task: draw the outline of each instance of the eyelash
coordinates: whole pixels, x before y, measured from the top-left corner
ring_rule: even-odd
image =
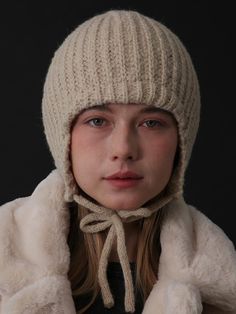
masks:
[[[101,126],[103,125],[92,125],[91,122],[94,122],[96,120],[100,120],[101,122],[101,119],[104,123],[105,119],[97,117],[98,118],[89,119],[91,120],[86,121],[86,124],[88,124],[95,128],[103,127]],[[152,122],[156,122],[160,125],[157,127],[163,127],[164,125],[164,123],[159,121],[160,120],[154,119],[149,119],[147,120],[146,120],[142,123],[146,123],[152,121]],[[155,126],[149,127],[146,128],[152,128],[156,127],[156,123]]]
[[[143,122],[145,123],[150,122],[150,121],[158,123],[158,127],[162,127],[165,125],[163,123],[158,120],[154,119],[150,119]],[[156,123],[154,127],[150,127],[150,128],[154,128],[156,125]]]
[[[86,123],[94,127],[99,127],[97,126],[96,126],[89,124],[93,121],[97,120],[101,120],[105,121],[105,119],[99,118],[95,118],[88,120]]]

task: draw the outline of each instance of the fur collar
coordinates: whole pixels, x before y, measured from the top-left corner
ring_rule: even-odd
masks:
[[[67,278],[70,256],[66,240],[69,228],[69,215],[67,207],[62,197],[64,190],[63,182],[56,169],[48,177],[39,184],[31,196],[18,199],[1,206],[0,213],[0,314],[76,314],[71,294],[70,284]],[[162,254],[160,258],[159,275],[159,280],[154,286],[144,306],[143,314],[198,314],[202,313],[217,314],[236,314],[236,253],[233,244],[227,237],[224,232],[199,211],[186,203],[182,198],[172,202],[166,206],[167,214],[164,221],[161,233]]]

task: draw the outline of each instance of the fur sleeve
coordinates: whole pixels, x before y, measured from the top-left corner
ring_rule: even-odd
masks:
[[[70,284],[67,278],[67,274],[69,266],[70,256],[69,249],[67,243],[67,237],[69,226],[69,216],[68,209],[63,199],[64,191],[64,185],[58,173],[54,170],[50,175],[39,184],[31,196],[26,198],[18,199],[4,205],[0,208],[0,295],[2,295],[2,305],[1,314],[31,314],[36,313],[59,314],[74,314],[74,308],[70,288]]]

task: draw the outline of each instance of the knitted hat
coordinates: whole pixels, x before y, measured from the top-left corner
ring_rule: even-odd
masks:
[[[126,249],[122,219],[130,221],[149,216],[173,199],[181,196],[183,192],[184,177],[198,129],[200,112],[200,95],[197,77],[190,56],[177,36],[166,27],[160,23],[135,11],[117,10],[112,10],[87,20],[73,31],[65,40],[56,52],[53,58],[45,81],[42,108],[44,128],[47,140],[56,165],[65,183],[65,201],[74,201],[90,209],[91,213],[82,219],[80,226],[84,232],[96,232],[110,228],[103,250],[99,266],[98,276],[105,306],[111,307],[114,303],[106,277],[106,267],[113,240],[117,236],[117,248],[125,278],[125,305],[126,311],[134,312],[134,301],[132,281]],[[81,195],[73,176],[69,157],[71,124],[78,113],[83,109],[96,105],[101,105],[107,103],[134,103],[152,105],[167,110],[173,114],[178,124],[179,140],[179,159],[163,196],[155,199],[151,207],[128,211],[121,210],[116,211],[96,205]]]

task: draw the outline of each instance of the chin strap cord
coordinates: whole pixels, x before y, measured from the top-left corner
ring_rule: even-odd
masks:
[[[141,208],[135,211],[116,211],[100,206],[96,205],[80,195],[74,195],[74,200],[80,205],[87,208],[92,212],[85,216],[80,222],[80,227],[83,232],[90,233],[95,233],[110,228],[105,241],[99,263],[98,278],[104,304],[105,307],[110,308],[114,305],[114,300],[109,285],[107,277],[107,271],[108,259],[116,236],[117,242],[117,251],[120,261],[123,273],[125,285],[125,299],[124,303],[125,307],[125,311],[133,313],[135,310],[135,301],[133,280],[128,257],[125,241],[125,235],[123,225],[122,218],[132,218],[128,221],[134,221],[144,217],[148,217],[154,212],[146,208]]]

